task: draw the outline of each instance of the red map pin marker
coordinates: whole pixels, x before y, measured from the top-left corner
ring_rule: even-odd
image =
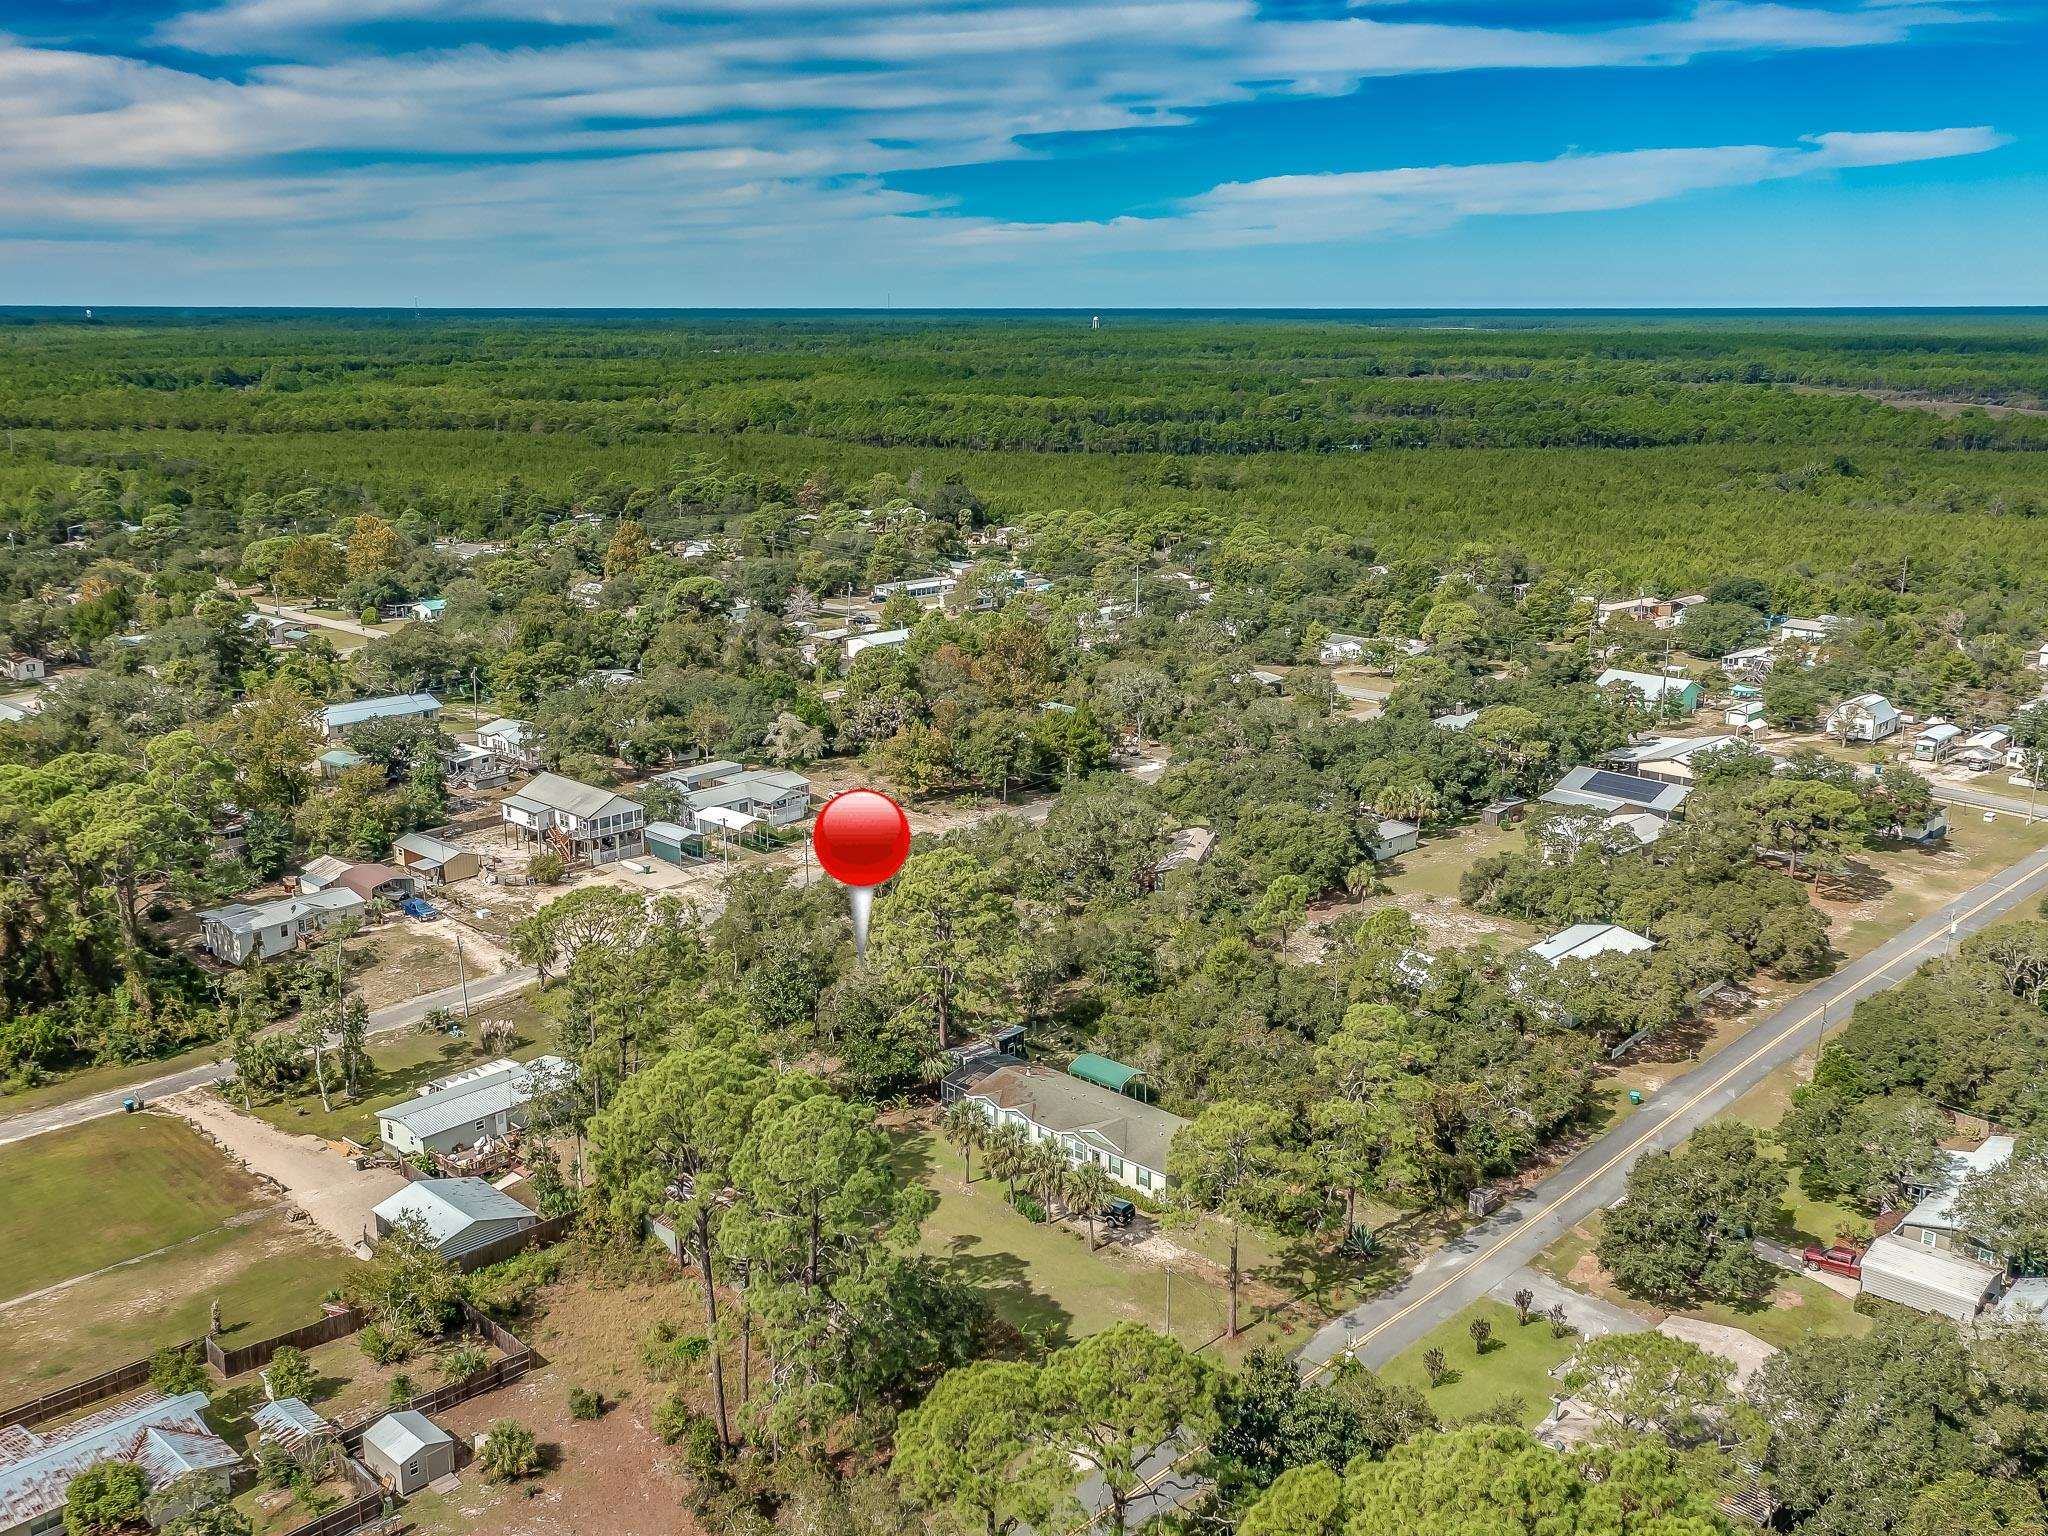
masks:
[[[812,843],[820,864],[827,874],[849,888],[857,955],[865,955],[873,889],[899,872],[910,851],[911,831],[903,809],[889,797],[873,789],[855,788],[834,796],[820,809],[813,826]]]

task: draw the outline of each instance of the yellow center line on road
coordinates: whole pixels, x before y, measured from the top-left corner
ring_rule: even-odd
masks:
[[[1305,1373],[1303,1380],[1312,1381],[1343,1357],[1440,1296],[1478,1266],[1523,1234],[1532,1224],[1547,1218],[1660,1132],[1670,1120],[1691,1110],[1765,1055],[1825,1013],[1835,1000],[1831,999],[1786,1026],[1666,1114],[1663,1122],[1643,1131],[1537,1211],[1524,1218],[1483,1249],[1459,1265],[1442,1280],[1373,1327],[1351,1338],[1342,1350]],[[1852,997],[1905,960],[1916,957],[1933,944],[1946,941],[1960,925],[2010,894],[2034,872],[2029,871],[1964,911],[1951,916],[1947,924],[1847,989],[1843,998]],[[1140,1483],[1132,1492],[1133,1499],[1153,1491],[1204,1449],[1198,1446],[1186,1451],[1158,1473]],[[1080,1530],[1092,1529],[1102,1516],[1099,1511]]]
[[[1670,1120],[1681,1116],[1724,1087],[1747,1068],[1820,1017],[1832,1006],[1832,999],[1797,1018],[1678,1105],[1668,1109],[1663,1121],[1642,1131],[1596,1167],[1453,1270],[1445,1279],[1371,1328],[1349,1340],[1341,1354],[1358,1348],[1454,1286],[1470,1269],[1482,1263],[1521,1236],[1528,1227],[1549,1217],[1664,1129]],[[1899,964],[1939,942],[1945,943],[1959,925],[2003,898],[2028,876],[2023,876],[1963,912],[1952,915],[1948,923],[1846,990],[1844,998],[1851,997]],[[1330,1367],[1332,1360],[1314,1366],[1303,1378],[1310,1381]]]

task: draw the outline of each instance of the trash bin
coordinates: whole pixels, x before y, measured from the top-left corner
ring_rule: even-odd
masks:
[[[1632,1106],[1640,1106],[1644,1101],[1644,1095],[1640,1089],[1630,1089],[1627,1094],[1629,1102]]]

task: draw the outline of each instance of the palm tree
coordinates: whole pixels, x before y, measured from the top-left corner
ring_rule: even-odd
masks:
[[[1017,1177],[1023,1172],[1030,1149],[1029,1137],[1022,1127],[1013,1123],[1006,1123],[990,1129],[985,1139],[985,1161],[990,1172],[1006,1181],[1011,1204],[1015,1202]]]
[[[1087,1223],[1089,1252],[1096,1250],[1096,1221],[1115,1196],[1115,1186],[1108,1174],[1100,1165],[1091,1161],[1074,1165],[1066,1177],[1066,1200],[1069,1210],[1084,1217]]]
[[[975,1105],[963,1099],[948,1105],[941,1115],[940,1128],[946,1139],[962,1152],[964,1164],[962,1187],[967,1188],[972,1182],[972,1158],[976,1149],[985,1145],[990,1129],[987,1119]]]
[[[1053,1207],[1064,1195],[1073,1166],[1056,1142],[1044,1141],[1031,1148],[1025,1175],[1028,1186],[1044,1203],[1048,1217],[1052,1214]]]

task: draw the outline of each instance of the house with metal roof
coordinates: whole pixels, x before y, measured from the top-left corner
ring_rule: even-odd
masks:
[[[373,1211],[378,1237],[386,1236],[408,1217],[417,1217],[441,1256],[453,1260],[537,1224],[536,1213],[479,1177],[414,1180],[378,1204]]]
[[[1686,677],[1609,668],[1594,679],[1594,686],[1604,692],[1623,689],[1636,694],[1643,705],[1654,713],[1670,716],[1691,714],[1698,709],[1701,697],[1700,684]]]
[[[199,913],[202,940],[208,950],[226,964],[240,966],[256,953],[268,959],[294,948],[303,937],[322,930],[346,918],[361,914],[368,907],[365,899],[352,890],[332,886],[312,893],[257,903],[233,903]]]
[[[1955,1202],[1966,1179],[1998,1169],[2011,1160],[2017,1143],[2011,1135],[1993,1135],[1968,1152],[1945,1151],[1943,1167],[1934,1182],[1908,1190],[1919,1197],[1916,1204],[1905,1214],[1894,1232],[1904,1240],[1934,1250],[1957,1253],[1983,1263],[2003,1268],[2004,1256],[1965,1233],[1956,1215]]]
[[[393,1492],[404,1497],[456,1470],[456,1448],[452,1437],[420,1412],[408,1409],[385,1414],[365,1431],[362,1443],[362,1461]]]
[[[1162,1196],[1167,1188],[1166,1157],[1174,1135],[1187,1123],[1180,1117],[1102,1085],[1031,1063],[1011,1061],[960,1085],[954,1099],[973,1104],[994,1123],[1021,1126],[1034,1144],[1044,1142],[1058,1146],[1074,1163],[1091,1162],[1103,1168],[1112,1180],[1150,1196]]]
[[[335,1427],[302,1400],[294,1396],[258,1403],[249,1414],[258,1442],[274,1444],[296,1458],[302,1458],[335,1438]]]
[[[1844,741],[1871,743],[1891,737],[1903,727],[1899,711],[1883,696],[1874,692],[1858,695],[1843,701],[1830,710],[1822,722],[1826,733]]]
[[[402,1156],[451,1153],[526,1127],[531,1100],[557,1084],[573,1078],[576,1068],[561,1057],[545,1055],[523,1064],[505,1059],[431,1084],[413,1098],[379,1110],[379,1136],[384,1145]]]
[[[480,872],[480,859],[477,852],[427,833],[416,832],[403,835],[394,842],[392,856],[398,867],[424,884],[437,885],[473,878]]]
[[[539,766],[540,736],[529,721],[498,717],[478,727],[475,733],[476,744],[516,768],[528,771]]]
[[[644,853],[644,811],[638,803],[611,790],[595,787],[549,771],[533,776],[499,804],[505,825],[517,829],[522,839],[557,851],[572,863],[602,865]]]
[[[1952,723],[1936,721],[1926,726],[1917,733],[1913,747],[1913,755],[1916,760],[1937,762],[1945,759],[1964,735],[1963,728]]]
[[[379,697],[327,705],[320,710],[318,717],[320,729],[327,738],[333,739],[349,728],[376,719],[432,718],[440,712],[442,704],[429,692]]]
[[[1546,804],[1597,810],[1608,816],[1644,812],[1666,819],[1676,816],[1691,793],[1690,786],[1666,783],[1646,776],[1582,765],[1569,771],[1553,787],[1538,798]]]
[[[0,1428],[0,1536],[39,1536],[64,1529],[65,1494],[72,1479],[96,1464],[117,1460],[140,1467],[153,1492],[181,1478],[192,1477],[215,1497],[224,1496],[239,1455],[208,1428],[200,1413],[208,1405],[207,1393],[197,1391],[173,1397],[150,1394],[115,1404],[58,1427],[40,1430],[17,1424]]]
[[[1609,923],[1582,923],[1573,925],[1548,938],[1528,946],[1526,952],[1555,968],[1569,960],[1588,961],[1603,955],[1647,952],[1656,947],[1654,941],[1618,925]]]
[[[1603,761],[1628,773],[1669,783],[1691,785],[1694,779],[1696,761],[1706,755],[1732,750],[1746,752],[1753,750],[1742,738],[1726,733],[1697,737],[1655,736],[1610,752]]]
[[[892,628],[851,635],[842,642],[846,658],[850,662],[869,649],[899,647],[906,643],[911,632],[906,628]]]
[[[1862,1256],[1860,1276],[1863,1293],[1918,1310],[1948,1316],[1962,1323],[1971,1322],[2000,1285],[1999,1270],[1952,1253],[1912,1243],[1894,1233],[1878,1237]]]
[[[1416,850],[1419,845],[1420,828],[1417,824],[1393,818],[1380,818],[1365,839],[1368,853],[1375,862],[1386,862]]]

